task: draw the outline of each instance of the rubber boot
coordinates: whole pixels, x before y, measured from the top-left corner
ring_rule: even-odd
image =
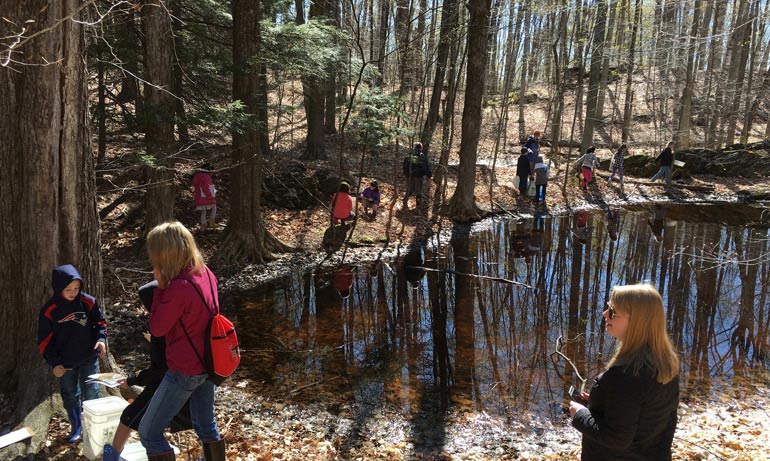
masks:
[[[75,408],[67,411],[67,412],[71,425],[71,432],[67,439],[67,443],[75,443],[81,440],[82,432],[82,410],[79,406]]]
[[[226,461],[225,450],[225,441],[222,439],[212,442],[203,442],[204,461]]]
[[[208,222],[208,226],[209,230],[214,230],[218,227],[217,226],[215,222],[214,219],[209,219]]]
[[[120,452],[115,451],[114,447],[110,444],[105,444],[103,448],[103,461],[120,461]]]
[[[147,454],[148,461],[176,461],[176,456],[172,449],[172,451],[164,453],[156,454]]]

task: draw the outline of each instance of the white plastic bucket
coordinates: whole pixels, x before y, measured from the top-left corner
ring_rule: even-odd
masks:
[[[106,443],[111,443],[115,432],[119,423],[121,414],[123,410],[128,404],[122,397],[112,396],[108,397],[85,401],[83,403],[83,430],[82,434],[83,440],[83,454],[90,460],[95,460],[102,455],[103,447]]]
[[[126,445],[121,453],[120,458],[121,461],[148,461],[146,451],[141,442],[135,442]],[[180,452],[178,448],[172,445],[174,451],[177,456]]]

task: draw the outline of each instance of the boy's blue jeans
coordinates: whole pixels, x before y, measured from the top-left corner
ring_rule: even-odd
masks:
[[[214,415],[215,384],[207,380],[207,374],[188,376],[168,370],[151,400],[139,426],[140,439],[148,454],[166,453],[173,450],[164,436],[164,430],[189,398],[193,428],[202,442],[212,442],[220,439],[220,437]]]
[[[75,367],[65,372],[63,376],[59,379],[60,385],[60,390],[64,407],[67,411],[81,407],[81,389],[84,401],[99,398],[100,394],[99,385],[94,383],[86,384],[84,380],[87,380],[89,375],[99,373],[98,359],[94,359],[92,362],[90,361]]]

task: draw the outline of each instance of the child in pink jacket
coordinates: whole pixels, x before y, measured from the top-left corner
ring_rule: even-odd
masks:
[[[210,164],[205,164],[194,174],[192,182],[194,191],[194,202],[196,210],[200,211],[201,229],[206,229],[207,226],[212,229],[216,227],[215,221],[216,215],[216,192],[210,172]]]

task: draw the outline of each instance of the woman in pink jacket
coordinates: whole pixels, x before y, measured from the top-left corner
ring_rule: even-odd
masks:
[[[192,180],[194,192],[194,202],[197,211],[200,211],[201,229],[206,229],[207,226],[213,230],[216,226],[215,222],[216,214],[216,192],[210,172],[210,164],[204,164],[194,175]]]
[[[166,343],[165,353],[168,369],[151,400],[139,425],[139,435],[150,461],[175,461],[175,455],[164,435],[164,430],[189,398],[193,429],[203,443],[205,461],[225,461],[225,445],[219,433],[214,414],[215,384],[209,380],[205,365],[199,357],[203,356],[207,328],[212,312],[209,306],[218,305],[217,279],[206,265],[191,233],[180,222],[168,222],[156,226],[147,236],[147,248],[155,279],[158,283],[153,299],[149,322],[150,331],[153,336],[165,337]]]

